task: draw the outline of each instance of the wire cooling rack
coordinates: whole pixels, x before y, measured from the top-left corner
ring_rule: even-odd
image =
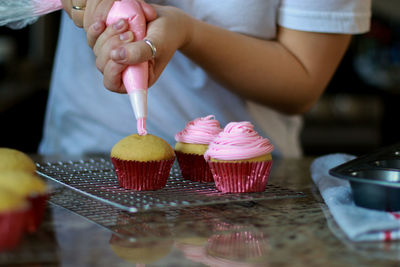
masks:
[[[50,198],[49,202],[53,204],[68,210],[110,231],[115,235],[133,242],[139,240],[153,240],[161,237],[165,238],[171,236],[172,232],[177,221],[182,222],[195,220],[204,222],[204,227],[208,229],[217,221],[221,211],[217,205],[207,206],[202,206],[168,209],[160,211],[150,211],[135,213],[131,213],[79,193],[58,184],[51,184],[54,188],[53,193]]]
[[[299,197],[304,196],[303,192],[298,192],[271,184],[268,184],[264,192],[256,193],[225,194],[218,191],[213,183],[204,183],[194,182],[183,179],[177,162],[172,166],[169,178],[166,185],[163,189],[155,191],[137,191],[121,188],[118,184],[114,168],[110,159],[106,158],[92,158],[87,160],[48,162],[37,163],[38,170],[37,171],[39,175],[52,180],[78,192],[94,200],[106,203],[116,208],[130,212],[137,212],[169,209],[217,204],[234,202],[284,198]]]

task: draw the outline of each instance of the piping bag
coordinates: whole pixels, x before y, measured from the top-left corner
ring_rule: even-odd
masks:
[[[146,135],[147,101],[148,77],[148,61],[134,65],[128,66],[122,74],[123,82],[129,96],[130,100],[137,122],[137,130],[139,135]],[[128,20],[130,31],[132,31],[135,37],[135,40],[143,40],[146,34],[146,20],[140,4],[135,0],[121,0],[113,3],[113,5],[108,14],[106,22],[107,26],[115,23],[122,18]]]

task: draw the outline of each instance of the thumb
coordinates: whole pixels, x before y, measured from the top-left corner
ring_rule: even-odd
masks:
[[[142,40],[143,41],[138,41],[124,44],[117,48],[112,50],[110,55],[111,59],[120,64],[133,65],[150,60],[151,60],[153,55],[150,46],[146,42]]]

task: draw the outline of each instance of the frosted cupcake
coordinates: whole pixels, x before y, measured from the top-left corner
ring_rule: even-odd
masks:
[[[208,165],[204,158],[204,154],[207,149],[209,144],[222,130],[219,123],[212,114],[209,116],[198,118],[186,124],[186,128],[175,135],[175,139],[177,142],[175,146],[175,151],[179,165],[181,169],[182,175],[185,179],[201,182],[213,182],[213,178]]]
[[[150,134],[142,135],[134,134],[124,138],[114,145],[111,152],[111,157],[117,176],[119,184],[122,188],[137,190],[157,190],[163,188],[166,184],[170,170],[175,159],[174,150],[166,141],[159,137]]]
[[[258,135],[251,122],[230,122],[224,129],[210,144],[208,150],[204,153],[204,158],[208,161],[217,189],[222,192],[227,193],[254,192],[260,192],[264,191],[266,186],[272,164],[272,158],[271,154],[273,147],[269,140]]]

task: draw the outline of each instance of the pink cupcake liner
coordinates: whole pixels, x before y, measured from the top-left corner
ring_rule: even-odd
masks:
[[[177,158],[182,174],[185,179],[197,182],[214,182],[214,180],[210,168],[205,159],[203,155],[190,154],[184,153],[177,151],[175,151]]]
[[[165,187],[167,180],[169,176],[170,170],[175,159],[175,157],[169,160],[155,161],[143,162],[127,160],[123,160],[111,157],[111,159],[114,166],[119,184],[123,188],[141,191],[157,190]]]
[[[0,213],[0,252],[2,251],[11,250],[18,246],[22,239],[24,233],[25,227],[25,219],[27,215],[27,211],[25,210],[14,211],[12,212]]]
[[[30,233],[32,233],[36,232],[40,225],[43,219],[43,216],[46,208],[46,204],[49,197],[49,195],[47,194],[42,194],[40,195],[28,197],[28,201],[30,202],[30,206],[31,206],[27,213],[26,224],[26,231]]]
[[[236,163],[220,162],[216,162],[208,161],[215,183],[217,189],[224,193],[233,193],[256,192],[261,192],[265,190],[272,165],[272,160],[259,162],[240,162]]]

